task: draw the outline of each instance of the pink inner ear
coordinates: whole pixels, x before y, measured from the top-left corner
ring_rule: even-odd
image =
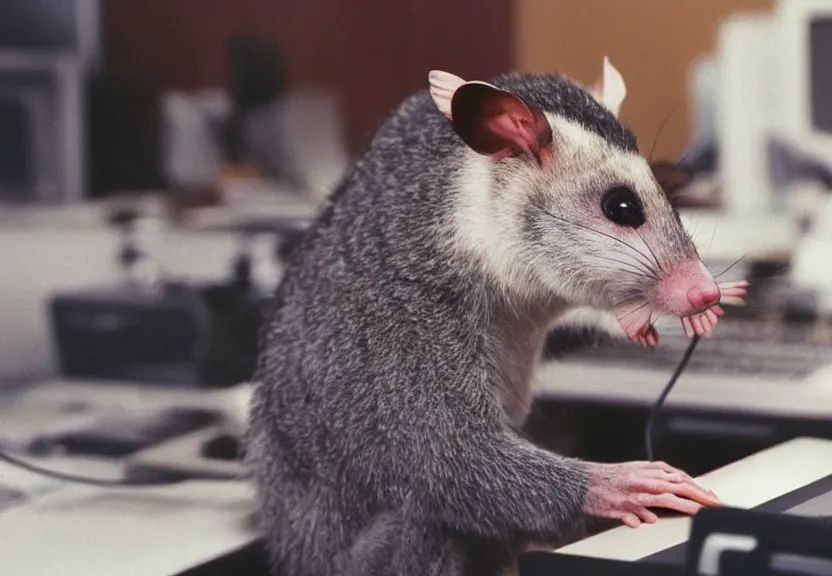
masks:
[[[552,159],[551,151],[548,147],[552,140],[551,129],[544,115],[538,110],[531,108],[516,96],[483,83],[469,83],[459,88],[454,95],[452,103],[452,119],[457,133],[475,151],[499,160],[523,150],[532,153],[542,165]]]

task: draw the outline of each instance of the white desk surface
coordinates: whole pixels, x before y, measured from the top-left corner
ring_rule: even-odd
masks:
[[[258,536],[248,520],[255,507],[253,488],[248,481],[193,481],[167,486],[107,488],[64,483],[25,471],[0,461],[0,487],[22,491],[27,498],[0,510],[0,573],[4,576],[47,576],[57,572],[82,576],[169,576],[246,546]],[[11,446],[24,442],[34,434],[71,428],[107,415],[137,414],[170,406],[191,406],[219,409],[232,427],[245,417],[249,392],[248,387],[214,391],[165,390],[111,383],[55,380],[32,389],[0,407],[0,437]],[[129,460],[96,460],[73,457],[52,457],[28,461],[51,470],[103,479],[120,479]],[[64,407],[70,401],[89,405],[89,410],[67,414]],[[187,450],[180,455],[187,465]]]
[[[713,375],[686,373],[680,377],[664,404],[669,407],[701,408],[710,410],[765,415],[805,418],[832,418],[832,366],[826,366],[801,381],[738,375]],[[588,401],[649,406],[654,404],[672,375],[672,371],[597,366],[557,361],[542,363],[534,376],[534,396],[543,399]]]
[[[247,520],[254,508],[250,484],[243,482],[189,482],[174,486],[123,489],[119,488],[106,489],[75,485],[62,487],[28,502],[0,511],[0,571],[6,576],[50,576],[57,573],[88,576],[169,576],[232,552],[254,541],[258,536]],[[6,471],[0,467],[0,478]]]
[[[832,441],[807,438],[799,438],[758,453],[697,478],[701,485],[714,491],[728,506],[743,509],[752,508],[832,474]],[[688,517],[672,517],[661,519],[654,525],[643,525],[635,529],[624,526],[618,527],[559,549],[556,553],[629,561],[635,561],[687,541],[692,520]]]

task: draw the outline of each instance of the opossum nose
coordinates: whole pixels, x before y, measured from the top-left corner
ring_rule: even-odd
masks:
[[[712,306],[718,303],[720,299],[720,292],[719,288],[715,282],[711,282],[699,284],[690,289],[687,294],[688,301],[693,308],[699,310],[703,310]]]
[[[721,297],[720,290],[717,284],[702,262],[697,259],[690,259],[670,268],[654,288],[653,297],[657,307],[672,315],[683,316],[702,311],[718,303]]]

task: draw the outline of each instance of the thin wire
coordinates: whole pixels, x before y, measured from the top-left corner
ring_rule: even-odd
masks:
[[[152,480],[153,479],[133,480],[126,479],[112,480],[98,479],[70,474],[44,468],[31,464],[23,460],[11,455],[3,450],[0,450],[0,460],[4,460],[8,463],[36,474],[66,482],[104,487],[125,488],[132,488],[144,486],[148,486],[171,485],[180,483],[181,479],[169,479],[171,478]]]
[[[657,416],[668,395],[686,367],[700,339],[698,334],[695,333],[682,359],[650,412],[645,429],[645,449],[648,461],[654,461],[653,438],[653,428]]]

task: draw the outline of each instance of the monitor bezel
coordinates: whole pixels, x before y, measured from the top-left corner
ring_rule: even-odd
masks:
[[[825,133],[814,128],[812,118],[810,33],[812,22],[818,19],[832,19],[832,3],[828,0],[778,0],[774,14],[779,27],[780,61],[782,82],[777,83],[781,91],[782,112],[780,122],[786,138],[805,151],[825,162],[832,163],[832,133]]]

